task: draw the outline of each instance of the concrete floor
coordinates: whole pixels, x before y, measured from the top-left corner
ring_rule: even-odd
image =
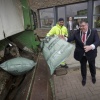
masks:
[[[87,74],[87,78],[86,85],[84,86],[82,86],[81,81],[82,81],[80,68],[69,68],[68,71],[69,72],[65,75],[58,76],[54,75],[54,79],[55,91],[55,100],[100,100],[100,69],[95,70],[97,71],[96,76],[96,80],[97,80],[95,84],[92,83],[91,78],[90,72],[88,68]]]

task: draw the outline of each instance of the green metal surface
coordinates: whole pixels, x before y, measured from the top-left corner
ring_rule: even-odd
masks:
[[[34,19],[32,19],[31,10],[29,7],[28,0],[20,0],[22,5],[24,20],[24,25],[25,31],[20,33],[20,35],[16,36],[16,39],[23,44],[29,48],[34,49],[32,50],[37,51],[39,43],[39,41],[36,41],[36,35],[35,37],[34,33],[33,29],[34,31],[33,22]],[[29,30],[31,31],[26,31]]]
[[[28,30],[33,30],[33,27],[32,22],[33,24],[31,16],[31,11],[29,7],[28,0],[20,0],[22,5],[23,12],[24,20],[24,28]]]
[[[34,31],[25,31],[20,33],[19,32],[18,36],[17,36],[13,39],[16,39],[21,43],[27,47],[34,50],[35,51],[37,51],[38,47],[39,43],[40,45],[39,41],[36,41],[36,37],[33,32]]]
[[[37,40],[35,39],[38,38],[34,35],[33,31],[24,31],[22,32],[17,34],[11,37],[13,40],[18,40],[20,43],[29,48],[36,52],[37,52],[38,49],[38,45],[41,43]],[[9,39],[3,39],[5,40],[1,40],[0,43],[0,50],[3,50],[8,43],[10,42]]]

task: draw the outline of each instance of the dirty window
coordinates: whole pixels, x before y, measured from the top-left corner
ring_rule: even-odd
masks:
[[[39,10],[40,20],[40,27],[43,28],[51,28],[53,26],[54,22],[54,15],[53,8],[46,8],[48,9],[43,9]]]
[[[85,3],[80,3],[68,5],[66,7],[66,18],[67,16],[66,21],[67,19],[67,22],[69,17],[73,17],[74,22],[75,26],[74,24],[75,27],[73,28],[77,29],[79,25],[79,22],[82,20],[86,20],[87,22],[87,12],[88,14],[87,6],[87,2],[83,2]]]
[[[98,0],[96,1],[94,1],[94,5],[93,14],[93,27],[99,29],[100,29],[100,1]]]

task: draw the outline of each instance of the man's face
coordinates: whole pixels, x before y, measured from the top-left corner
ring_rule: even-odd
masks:
[[[80,24],[80,29],[83,33],[84,32],[88,31],[88,24],[84,22]]]
[[[65,25],[64,24],[64,21],[60,21],[57,23],[61,26]]]

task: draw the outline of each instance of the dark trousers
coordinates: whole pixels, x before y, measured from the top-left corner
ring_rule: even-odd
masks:
[[[87,66],[86,68],[87,63],[87,59],[86,56],[83,56],[80,62],[81,66],[81,72],[82,78],[86,79],[87,71]],[[89,65],[89,69],[92,77],[95,77],[96,73],[95,60],[95,59],[91,61],[88,61]]]
[[[73,30],[69,30],[68,33],[69,31],[68,36],[69,37],[71,37],[73,34]]]

